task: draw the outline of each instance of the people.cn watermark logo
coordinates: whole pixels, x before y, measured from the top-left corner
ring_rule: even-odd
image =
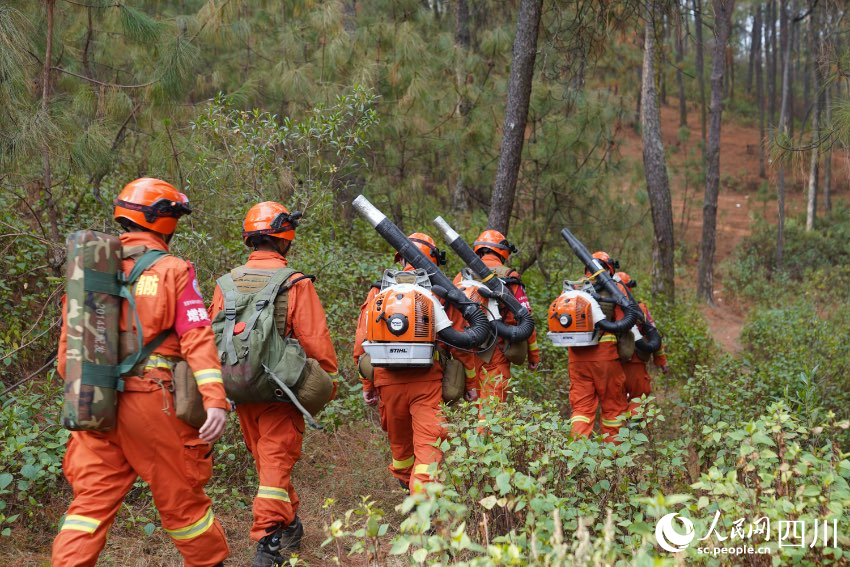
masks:
[[[689,519],[682,517],[677,513],[669,513],[661,518],[656,526],[655,535],[658,544],[665,550],[673,553],[677,553],[685,550],[696,535],[693,524]],[[685,534],[680,534],[673,526],[673,522],[678,516],[679,522],[684,526]]]

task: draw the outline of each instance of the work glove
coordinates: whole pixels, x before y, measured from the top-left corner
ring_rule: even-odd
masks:
[[[528,369],[533,371],[537,369],[539,367],[540,363],[539,359],[538,361],[534,362],[529,361],[528,365]]]
[[[367,390],[363,389],[363,399],[365,404],[369,406],[374,406],[378,404],[378,393],[376,389]]]
[[[473,402],[477,400],[478,400],[479,396],[477,389],[473,389],[466,391],[464,394],[464,399],[469,402]]]
[[[206,410],[207,414],[207,419],[199,431],[199,437],[204,441],[211,444],[220,438],[224,431],[226,424],[227,414],[225,410],[220,408],[210,408]]]

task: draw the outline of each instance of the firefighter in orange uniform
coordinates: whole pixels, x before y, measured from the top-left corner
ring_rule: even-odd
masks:
[[[487,230],[482,232],[473,244],[473,249],[487,266],[499,276],[522,305],[531,312],[531,306],[520,278],[520,274],[506,265],[511,253],[516,252],[516,247],[508,241],[503,234],[495,230]],[[489,398],[495,398],[502,403],[506,400],[511,374],[511,363],[505,356],[506,345],[504,339],[500,339],[492,350],[491,359],[487,363],[479,356],[473,356],[474,363],[475,381],[479,385],[481,402]],[[527,353],[528,367],[533,370],[539,366],[540,354],[535,330],[527,341]],[[514,324],[515,320],[512,313],[500,304],[499,308],[502,318],[506,324]],[[463,277],[458,273],[453,283],[458,284]]]
[[[209,319],[185,305],[202,303],[192,264],[173,256],[166,256],[144,271],[134,291],[138,317],[147,343],[169,328],[173,331],[151,354],[138,374],[125,377],[124,391],[118,394],[117,426],[109,432],[71,432],[63,467],[75,495],[52,547],[52,566],[94,566],[122,500],[139,475],[149,485],[164,528],[182,555],[186,566],[196,567],[221,565],[229,552],[222,527],[213,514],[210,497],[203,490],[212,473],[211,444],[221,436],[226,423],[227,402],[221,376],[221,369]],[[180,216],[191,212],[186,196],[164,181],[144,177],[128,184],[115,199],[114,218],[127,231],[120,237],[124,248],[123,272],[128,275],[138,257],[147,249],[167,250]],[[173,364],[184,358],[192,368],[208,417],[199,430],[178,419],[172,408],[170,389]],[[63,324],[59,342],[58,371],[64,377],[68,332]],[[126,333],[127,305],[125,301],[122,307],[121,330]]]
[[[433,445],[447,436],[441,408],[443,368],[437,360],[430,367],[397,369],[373,368],[373,381],[360,373],[364,402],[369,406],[379,405],[382,430],[387,432],[391,448],[392,462],[388,468],[403,488],[413,492],[432,480],[431,467],[442,459],[442,451]],[[355,337],[354,361],[357,366],[365,352],[362,344],[367,335],[367,310],[380,289],[374,284],[362,306]],[[445,263],[444,253],[439,250],[431,237],[422,233],[413,233],[408,237],[437,266]],[[467,401],[474,401],[478,397],[473,376],[467,371],[466,392],[464,396]],[[446,311],[455,328],[460,328],[463,320],[455,309],[447,306]],[[412,271],[413,267],[403,261],[403,271]],[[396,262],[402,261],[398,253],[395,258]]]
[[[644,353],[637,349],[630,360],[622,364],[625,377],[625,392],[631,413],[639,406],[638,402],[632,401],[643,396],[649,396],[651,392],[651,378],[647,370],[647,364],[651,358],[654,365],[664,373],[668,373],[667,360],[662,346],[660,350],[652,354]],[[617,272],[616,277],[626,288],[633,289],[637,287],[637,281],[624,272]],[[646,305],[642,301],[638,304],[643,312],[646,321],[654,326],[654,321]]]
[[[572,409],[571,425],[574,436],[590,436],[593,430],[597,409],[601,404],[601,431],[606,441],[613,441],[622,424],[620,416],[626,413],[628,408],[625,396],[625,376],[619,357],[617,346],[618,337],[610,333],[603,333],[596,346],[569,347],[569,368],[570,384],[569,399]],[[606,252],[595,252],[593,256],[604,264],[612,278],[615,272],[615,263]],[[625,315],[618,305],[614,311],[614,320],[621,320]],[[618,283],[624,295],[628,295],[626,288]]]
[[[259,488],[253,503],[253,524],[249,537],[258,543],[253,567],[263,567],[283,564],[288,554],[299,549],[304,530],[298,514],[299,498],[291,482],[292,469],[300,458],[305,424],[303,416],[293,404],[282,402],[240,403],[236,408],[246,445],[254,458],[259,478]],[[275,320],[279,334],[297,339],[308,357],[316,359],[322,368],[336,378],[337,362],[324,311],[311,279],[302,277],[288,291],[285,314],[277,311],[284,298],[280,294],[276,301]],[[264,202],[251,207],[243,223],[243,241],[253,249],[244,267],[265,270],[281,269],[289,265],[286,256],[295,237],[296,220],[283,205],[275,202]],[[214,293],[210,314],[212,319],[224,306],[224,299],[218,285]],[[233,278],[239,289],[244,285],[258,285],[253,275],[251,284]]]

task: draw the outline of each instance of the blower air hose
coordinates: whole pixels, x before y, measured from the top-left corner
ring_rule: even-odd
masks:
[[[592,256],[582,242],[575,237],[568,228],[562,228],[561,232],[562,236],[579,259],[591,273],[595,274],[600,283],[608,290],[616,304],[624,311],[625,317],[617,321],[599,321],[595,326],[603,331],[618,334],[629,331],[642,314],[639,306],[621,291],[617,284],[608,273],[607,268],[602,262]]]
[[[474,251],[442,217],[438,216],[433,222],[441,233],[451,249],[458,255],[476,276],[491,292],[489,296],[504,304],[516,318],[516,324],[509,325],[500,320],[492,322],[498,336],[505,339],[510,344],[524,341],[530,338],[535,328],[533,317],[526,307],[521,305],[514,295],[481,259]]]
[[[478,304],[470,301],[455,287],[450,279],[426,256],[407,237],[401,230],[361,194],[352,203],[354,207],[399,254],[402,258],[415,268],[425,270],[432,284],[432,291],[438,295],[442,295],[458,308],[465,320],[470,324],[463,332],[450,327],[439,332],[440,339],[452,346],[464,349],[471,349],[484,344],[492,335],[493,329],[487,317]]]
[[[642,330],[643,338],[635,342],[635,348],[642,352],[651,354],[659,351],[662,345],[662,339],[660,334],[655,326],[648,323],[647,322]]]

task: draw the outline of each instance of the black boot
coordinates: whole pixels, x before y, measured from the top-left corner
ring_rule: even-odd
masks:
[[[291,553],[299,550],[304,531],[300,519],[296,516],[294,521],[287,528],[279,527],[273,532],[259,540],[252,567],[278,567],[284,564],[288,560]]]

